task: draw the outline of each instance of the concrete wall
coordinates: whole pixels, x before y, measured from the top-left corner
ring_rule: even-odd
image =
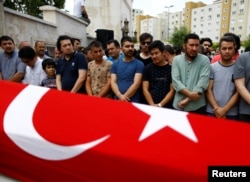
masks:
[[[129,36],[133,36],[132,21],[132,0],[88,0],[90,1],[85,1],[85,5],[88,13],[88,15],[91,20],[91,24],[87,27],[87,34],[93,37],[96,37],[96,32],[94,32],[98,29],[102,29],[113,30],[114,32],[114,38],[118,40],[120,40],[122,36],[122,32],[121,30],[124,25],[124,21],[126,18],[129,22]]]
[[[72,16],[67,13],[56,8],[52,6],[43,6],[39,8],[43,11],[43,20],[26,14],[20,13],[11,9],[5,7],[3,8],[0,7],[0,20],[2,20],[1,25],[3,24],[5,26],[0,26],[0,36],[4,34],[11,36],[14,40],[17,46],[23,40],[30,41],[34,46],[35,41],[40,40],[45,41],[47,46],[52,47],[56,46],[56,41],[59,35],[69,35],[69,36],[81,39],[82,46],[87,46],[88,42],[86,32],[87,24],[86,22]]]

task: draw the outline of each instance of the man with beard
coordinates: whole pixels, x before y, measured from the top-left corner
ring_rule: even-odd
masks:
[[[60,37],[59,35],[57,42],[57,46],[58,50],[62,52],[63,56],[58,62],[57,64],[56,73],[56,81],[57,89],[60,90],[65,90],[74,93],[78,92],[79,93],[85,93],[84,80],[85,82],[86,77],[87,67],[87,63],[86,59],[83,54],[76,51],[74,51],[73,46],[72,38],[66,35],[61,35]]]
[[[153,40],[153,36],[151,34],[147,33],[142,33],[139,38],[140,42],[140,50],[139,54],[136,55],[135,58],[143,62],[145,66],[153,62],[152,61],[150,54],[149,49],[148,49],[150,44]]]
[[[18,56],[18,52],[15,48],[14,40],[11,37],[7,36],[2,36],[0,39],[0,43],[1,47],[4,51],[0,53],[0,80],[7,80],[15,82],[22,82],[20,81],[24,78],[26,65],[20,60]]]
[[[121,47],[124,54],[124,58],[119,60],[118,61],[113,63],[111,70],[111,87],[115,95],[115,99],[127,102],[140,102],[141,97],[141,93],[137,90],[140,88],[142,79],[142,74],[144,66],[142,62],[138,60],[133,57],[134,51],[134,45],[133,41],[131,37],[126,36],[121,39]]]
[[[173,103],[173,107],[178,110],[182,110],[192,112],[203,114],[206,114],[206,100],[204,92],[205,92],[207,88],[209,83],[210,69],[210,62],[207,56],[198,53],[200,44],[198,35],[191,33],[186,36],[184,40],[183,48],[185,49],[185,54],[179,55],[174,58],[172,66],[172,83],[175,89],[175,94]]]

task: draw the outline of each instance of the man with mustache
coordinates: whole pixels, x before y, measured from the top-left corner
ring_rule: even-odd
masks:
[[[0,37],[0,45],[3,50],[3,52],[0,52],[0,80],[6,80],[14,82],[21,82],[23,78],[24,78],[26,65],[24,64],[18,56],[18,52],[15,48],[15,44],[13,38],[5,35],[4,35]]]
[[[197,34],[191,33],[185,37],[183,47],[185,51],[185,54],[179,55],[174,57],[172,67],[172,83],[175,89],[175,94],[173,103],[173,107],[178,110],[182,110],[202,114],[206,114],[206,99],[204,93],[208,87],[209,82],[210,70],[210,62],[207,56],[198,53],[200,44],[199,37]]]
[[[141,100],[141,92],[138,91],[141,85],[142,78],[142,74],[144,66],[142,62],[138,60],[133,57],[134,53],[134,44],[132,38],[127,36],[124,36],[121,40],[121,47],[124,54],[124,58],[119,60],[118,61],[113,63],[111,70],[111,87],[115,95],[115,99],[127,102],[140,102]]]

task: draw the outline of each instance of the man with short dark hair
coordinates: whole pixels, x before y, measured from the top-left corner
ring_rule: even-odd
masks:
[[[10,37],[5,35],[0,38],[0,43],[1,47],[3,50],[3,52],[0,52],[0,80],[7,80],[15,82],[21,82],[23,78],[24,78],[26,65],[23,63],[21,61],[18,56],[18,52],[15,48],[14,40]]]
[[[73,93],[79,92],[81,93],[85,93],[85,91],[84,82],[86,78],[87,66],[87,62],[83,54],[75,51],[74,52],[72,38],[66,35],[62,35],[58,37],[57,42],[57,46],[58,50],[62,52],[63,56],[62,58],[58,60],[56,71],[56,79],[57,89],[60,90],[64,90],[69,91]]]
[[[236,45],[235,40],[230,36],[223,36],[220,40],[219,44],[219,48],[221,56],[221,60],[211,64],[211,69],[209,85],[206,94],[208,102],[206,110],[208,114],[214,116],[218,118],[224,118],[238,120],[238,102],[239,94],[236,89],[235,83],[233,81],[233,73],[235,65],[235,62],[233,61],[233,57],[235,53],[235,49]]]
[[[144,67],[143,76],[143,84],[142,82],[143,92],[144,96],[148,104],[153,106],[169,108],[173,108],[172,103],[174,95],[174,89],[172,85],[171,70],[171,65],[166,61],[164,56],[165,52],[165,48],[163,43],[161,41],[157,40],[155,41],[154,41],[149,45],[149,49],[153,62]]]
[[[80,39],[76,38],[72,38],[73,46],[74,51],[80,51],[81,46],[81,42]]]
[[[139,54],[136,55],[135,58],[141,61],[146,65],[153,62],[152,61],[149,51],[149,49],[148,48],[150,44],[153,40],[153,36],[151,34],[147,33],[142,33],[139,38],[140,44],[140,50]]]
[[[39,59],[43,60],[47,58],[51,58],[45,54],[45,48],[46,50],[45,42],[43,41],[36,41],[35,43],[35,47],[34,48],[37,55]]]
[[[123,54],[121,54],[121,50],[119,42],[116,40],[110,40],[107,43],[107,45],[108,57],[109,55],[108,60],[109,60],[113,62],[118,61],[118,60],[123,58]]]
[[[94,41],[89,44],[89,47],[92,53],[94,60],[88,63],[88,69],[86,83],[86,90],[87,94],[91,96],[104,97],[112,98],[112,94],[110,82],[110,71],[112,63],[111,61],[105,60],[103,58],[103,51],[102,43],[98,41]]]
[[[121,47],[124,54],[124,58],[113,63],[112,67],[111,68],[111,87],[115,95],[115,99],[116,99],[127,102],[141,102],[141,94],[139,91],[141,84],[143,68],[144,66],[142,62],[137,59],[136,60],[133,56],[134,52],[134,44],[132,38],[128,36],[126,36],[121,39]]]
[[[24,63],[28,66],[26,66],[26,71],[23,81],[22,79],[22,83],[26,84],[37,85],[37,86],[41,85],[42,80],[46,77],[46,73],[44,71],[42,67],[42,60],[38,58],[38,57],[35,51],[32,47],[27,46],[20,49],[18,54],[22,61]]]
[[[201,38],[200,43],[200,44],[204,49],[204,55],[208,56],[209,60],[211,60],[211,55],[213,42],[212,41],[209,37],[204,37],[206,38]]]
[[[210,69],[210,62],[207,56],[198,53],[200,46],[199,35],[191,33],[185,37],[183,46],[185,50],[185,54],[179,55],[174,57],[172,67],[172,82],[176,92],[174,97],[173,106],[175,109],[198,113],[202,114],[206,114],[206,103],[205,92],[207,88],[209,83]]]

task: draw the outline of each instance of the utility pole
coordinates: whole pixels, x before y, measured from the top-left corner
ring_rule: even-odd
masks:
[[[174,5],[169,5],[171,6],[165,6],[166,9],[167,7],[168,19],[168,23],[167,36],[168,42],[170,38],[169,37],[170,25],[170,21],[169,23],[170,19],[169,16],[170,12],[170,8],[174,7]]]

